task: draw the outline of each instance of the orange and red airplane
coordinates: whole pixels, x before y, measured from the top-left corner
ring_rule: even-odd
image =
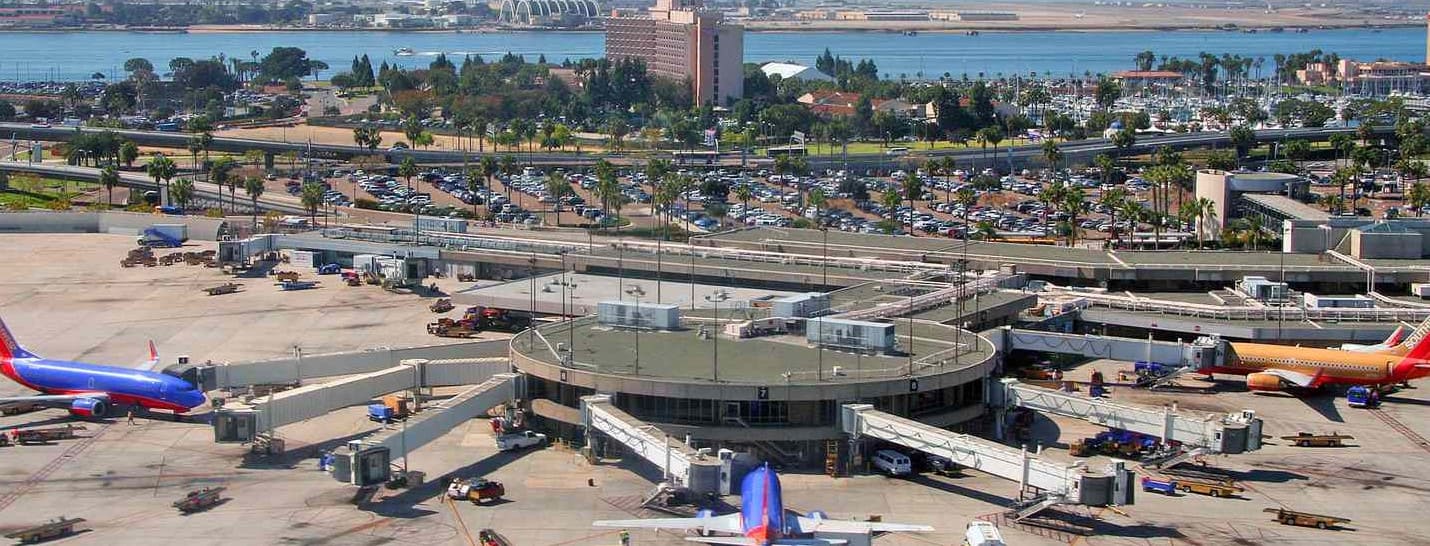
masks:
[[[1327,385],[1352,385],[1385,386],[1430,376],[1430,318],[1406,338],[1392,347],[1371,351],[1354,351],[1253,343],[1230,343],[1224,366],[1200,369],[1197,373],[1245,375],[1248,389],[1254,391],[1280,391],[1290,389],[1314,389]]]

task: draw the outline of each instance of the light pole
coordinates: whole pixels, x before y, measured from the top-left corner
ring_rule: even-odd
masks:
[[[713,381],[719,382],[718,367],[718,339],[722,324],[720,323],[719,307],[719,303],[728,299],[729,295],[723,288],[703,298],[707,301],[714,305],[714,312],[716,328],[712,334],[713,343]]]
[[[623,292],[633,297],[635,302],[634,317],[635,343],[634,341],[635,361],[635,375],[639,376],[639,335],[643,318],[640,307],[640,297],[645,295],[644,290],[638,285],[632,285]]]

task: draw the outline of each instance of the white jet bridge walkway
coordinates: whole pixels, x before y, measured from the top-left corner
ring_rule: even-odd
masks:
[[[469,420],[485,413],[494,407],[516,400],[520,375],[504,373],[495,375],[486,381],[434,406],[429,407],[404,421],[401,425],[386,427],[362,439],[349,442],[345,447],[336,451],[331,475],[338,481],[360,486],[384,484],[390,476],[390,462],[428,444]]]
[[[277,428],[325,415],[339,409],[368,403],[381,396],[405,390],[418,393],[427,388],[479,384],[500,373],[510,371],[509,358],[487,358],[438,360],[409,359],[396,366],[366,373],[362,373],[323,383],[308,385],[250,400],[248,404],[226,405],[215,410],[212,422],[217,442],[247,443],[255,440],[260,433],[272,435]]]
[[[1021,505],[1017,515],[1020,520],[1056,504],[1077,504],[1093,506],[1125,505],[1133,502],[1133,473],[1120,461],[1114,461],[1102,472],[1087,471],[1081,463],[1069,465],[1044,460],[1023,449],[1017,449],[985,439],[949,431],[876,410],[870,404],[845,404],[841,409],[841,427],[851,440],[867,438],[890,442],[931,455],[943,457],[961,466],[1019,483],[1021,493],[1031,491],[1032,495]]]
[[[610,395],[590,395],[582,398],[582,423],[586,429],[587,449],[591,448],[594,433],[599,432],[625,447],[630,452],[651,463],[661,470],[665,481],[674,487],[688,489],[695,493],[716,493],[721,491],[722,461],[707,456],[703,451],[695,449],[666,435],[656,427],[646,423],[615,407]]]
[[[1180,444],[1183,449],[1203,453],[1237,454],[1261,448],[1262,421],[1250,410],[1219,416],[1207,413],[1179,410],[1175,405],[1157,408],[1120,402],[1020,383],[1014,379],[1004,379],[994,385],[989,401],[997,413],[995,437],[1003,438],[1006,410],[1022,408],[1081,420],[1114,429],[1129,431]]]

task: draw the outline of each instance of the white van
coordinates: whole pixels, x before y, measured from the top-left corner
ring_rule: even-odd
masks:
[[[909,458],[903,454],[892,450],[877,450],[873,457],[873,463],[875,467],[891,476],[903,476],[911,474],[912,470],[911,462]]]
[[[990,522],[982,521],[971,521],[966,528],[964,546],[1006,546],[997,527]]]

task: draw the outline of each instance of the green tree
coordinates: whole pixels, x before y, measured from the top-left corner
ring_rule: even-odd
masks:
[[[1245,158],[1251,149],[1256,143],[1256,135],[1254,130],[1250,127],[1246,125],[1239,125],[1232,128],[1229,134],[1230,141],[1235,148],[1238,158]]]
[[[1213,170],[1224,171],[1235,171],[1238,167],[1239,161],[1235,154],[1228,151],[1214,151],[1207,154],[1206,164],[1206,168]]]
[[[1430,186],[1423,182],[1415,182],[1406,190],[1405,197],[1407,204],[1414,210],[1416,217],[1422,217],[1426,207],[1430,205]]]
[[[139,155],[139,148],[133,141],[125,140],[121,145],[119,151],[119,161],[127,167],[131,167],[137,159]]]
[[[179,208],[186,209],[195,196],[195,187],[193,181],[189,179],[179,179],[171,184],[169,191],[171,199],[178,204]]]
[[[1135,145],[1136,139],[1135,130],[1129,127],[1121,129],[1112,135],[1111,142],[1118,151],[1119,157],[1125,156],[1131,147]]]
[[[809,199],[809,205],[814,208],[816,212],[815,217],[817,222],[820,217],[820,213],[828,202],[822,188],[815,188],[810,192]]]
[[[742,209],[748,213],[749,209],[748,202],[753,195],[751,184],[741,183],[734,190],[735,197],[742,203]]]
[[[997,126],[989,126],[978,130],[975,135],[977,140],[979,141],[985,152],[988,146],[993,146],[993,165],[997,165],[997,160],[998,146],[1004,138],[1003,130]]]
[[[1078,220],[1080,215],[1088,212],[1088,205],[1085,194],[1080,185],[1067,188],[1063,193],[1060,208],[1070,216],[1067,222],[1068,228],[1068,246],[1075,246],[1081,229]]]
[[[1298,139],[1286,142],[1283,148],[1284,153],[1287,158],[1295,162],[1299,168],[1303,162],[1311,155],[1312,149],[1310,142],[1303,139]]]

